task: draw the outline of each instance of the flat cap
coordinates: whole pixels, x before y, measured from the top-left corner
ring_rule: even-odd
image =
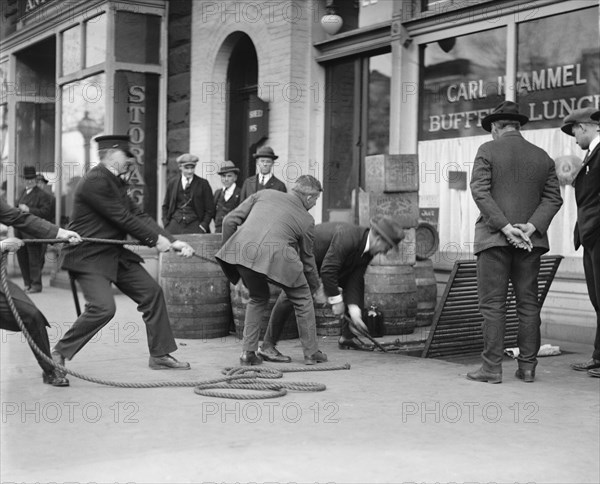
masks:
[[[579,123],[590,123],[594,124],[597,122],[591,116],[596,114],[597,108],[584,108],[582,109],[573,110],[569,115],[564,118],[563,123],[561,130],[568,135],[573,136],[572,129],[574,124]]]
[[[200,159],[196,156],[192,154],[188,153],[183,153],[185,154],[180,155],[176,160],[179,165],[182,166],[193,165],[195,166],[199,160]]]

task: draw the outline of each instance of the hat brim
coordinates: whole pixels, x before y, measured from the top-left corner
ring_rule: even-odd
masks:
[[[277,155],[259,154],[254,154],[253,157],[254,159],[261,158],[270,158],[273,160],[275,160],[279,158],[279,156]]]
[[[484,130],[491,133],[491,124],[496,121],[501,120],[505,120],[518,121],[522,125],[526,124],[530,119],[526,116],[521,114],[511,113],[494,113],[487,116],[483,119],[481,123]]]
[[[239,174],[239,168],[230,168],[228,169],[222,170],[217,172],[218,175],[223,175],[229,173],[234,173]]]
[[[590,115],[591,119],[595,121],[600,121],[600,110],[599,110]]]
[[[574,136],[572,130],[575,123],[567,123],[560,128],[564,133],[570,136]]]

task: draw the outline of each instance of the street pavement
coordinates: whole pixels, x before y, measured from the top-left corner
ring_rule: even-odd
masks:
[[[351,364],[350,370],[284,373],[283,381],[324,383],[327,388],[321,392],[290,392],[281,398],[240,400],[198,396],[191,387],[138,389],[108,387],[70,377],[71,387],[57,388],[42,384],[40,370],[21,334],[1,331],[0,388],[2,419],[0,430],[0,482],[106,482],[157,483],[248,482],[408,483],[458,482],[547,483],[600,483],[600,380],[569,369],[569,363],[590,358],[592,346],[545,339],[541,342],[560,346],[562,355],[539,359],[536,382],[528,385],[514,377],[516,362],[506,357],[503,384],[495,385],[467,381],[464,374],[479,366],[479,358],[427,359],[404,355],[338,350],[335,337],[320,337],[321,348],[329,355],[329,365]],[[237,365],[242,344],[234,335],[210,340],[178,340],[179,349],[173,356],[191,363],[191,371],[153,371],[149,369],[145,329],[134,303],[119,293],[116,316],[67,366],[88,376],[124,382],[181,381],[198,382],[222,377],[221,369]],[[46,286],[44,292],[30,296],[49,319],[51,344],[57,341],[76,317],[70,291]],[[299,340],[281,341],[279,349],[293,358],[292,367],[303,366]],[[273,369],[287,366],[268,363]]]

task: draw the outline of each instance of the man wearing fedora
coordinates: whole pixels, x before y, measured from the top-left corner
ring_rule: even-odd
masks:
[[[86,241],[77,246],[64,248],[61,255],[63,259],[62,266],[79,285],[86,300],[85,310],[55,346],[51,355],[57,363],[64,364],[65,359],[71,360],[115,315],[116,309],[112,284],[136,302],[146,327],[149,352],[149,365],[151,369],[190,369],[189,363],[178,361],[169,354],[178,349],[173,336],[161,287],[142,266],[143,258],[121,244]],[[128,195],[128,183],[135,159],[129,148],[129,135],[105,135],[96,137],[100,163],[85,174],[75,190],[72,217],[69,228],[78,232],[82,237],[122,241],[129,235],[150,247],[156,247],[161,253],[173,249],[185,257],[191,257],[194,251],[187,243],[177,240],[134,204]]]
[[[17,201],[18,207],[22,212],[29,213],[48,221],[52,220],[53,215],[52,210],[52,198],[49,194],[37,187],[36,182],[37,173],[34,166],[24,166],[23,171],[23,178],[25,187]],[[26,244],[17,251],[17,257],[24,283],[25,293],[37,293],[42,292],[42,271],[45,253],[45,246],[42,244]],[[25,239],[30,238],[26,232],[20,230],[16,230],[14,235],[18,238]]]
[[[481,382],[501,383],[508,285],[510,279],[514,287],[519,325],[518,330],[519,355],[516,377],[526,382],[534,382],[540,339],[540,309],[537,283],[541,255],[549,250],[547,231],[551,221],[562,205],[562,200],[554,162],[545,151],[525,140],[520,132],[520,127],[528,122],[528,117],[519,113],[517,103],[504,101],[482,120],[482,127],[492,134],[493,140],[481,145],[475,157],[470,186],[473,198],[480,211],[475,227],[474,252],[477,257],[477,273],[479,308],[483,318],[482,328],[484,344],[481,369],[466,374],[468,379]]]
[[[278,157],[270,146],[261,146],[253,156],[256,161],[258,173],[246,179],[243,184],[241,191],[241,199],[242,201],[258,191],[264,189],[273,189],[283,192],[287,191],[286,185],[282,181],[275,177],[272,171],[274,162]]]
[[[595,310],[597,327],[592,356],[588,361],[571,364],[572,369],[579,371],[586,371],[591,376],[600,377],[600,137],[598,133],[599,129],[600,113],[596,108],[586,108],[575,110],[564,118],[564,123],[560,130],[570,136],[574,136],[577,143],[581,149],[587,150],[581,167],[573,182],[577,207],[577,220],[574,230],[574,244],[576,250],[583,245],[583,264],[589,298]]]
[[[386,253],[396,247],[405,236],[402,226],[395,220],[389,217],[378,217],[371,220],[370,227],[362,227],[346,223],[328,222],[316,225],[315,232],[314,255],[325,294],[334,314],[341,317],[345,314],[349,317],[353,325],[359,328],[358,334],[369,331],[362,320],[362,312],[364,304],[364,275],[370,262],[376,254]],[[276,347],[285,323],[291,315],[292,306],[286,295],[282,292],[273,308],[263,342],[258,352],[262,359],[275,362],[290,362],[290,357],[281,354]],[[339,348],[372,351],[372,347],[365,344],[355,337],[349,322],[345,317],[342,321],[342,333],[338,341]]]
[[[241,190],[236,184],[239,170],[232,161],[227,160],[222,163],[218,172],[220,176],[223,187],[217,190],[214,195],[215,215],[214,219],[215,225],[215,233],[221,233],[223,220],[225,216],[238,206],[241,200]]]
[[[210,232],[210,223],[214,215],[214,204],[212,190],[208,181],[196,175],[195,170],[199,157],[189,153],[184,153],[177,158],[180,175],[174,177],[168,182],[166,193],[162,207],[162,221],[166,230],[173,234],[201,234]]]

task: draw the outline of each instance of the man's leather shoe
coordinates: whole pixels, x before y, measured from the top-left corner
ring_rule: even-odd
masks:
[[[352,349],[364,351],[373,351],[373,346],[367,345],[357,338],[356,337],[348,339],[341,336],[338,341],[338,349]]]
[[[575,363],[571,365],[571,369],[578,371],[586,371],[588,370],[600,368],[600,360],[597,360],[592,358],[592,359],[582,363]]]
[[[534,382],[535,378],[535,370],[520,369],[520,368],[516,370],[515,375],[517,378],[523,380],[523,381],[528,383],[530,382]]]
[[[52,359],[55,364],[60,365],[64,367],[65,365],[65,359],[63,355],[56,351],[52,351],[51,354]],[[55,368],[54,373],[58,378],[62,378],[66,379],[66,373],[62,370]]]
[[[25,293],[29,294],[36,293],[40,293],[42,292],[42,288],[41,287],[37,287],[33,286],[28,288],[25,290]]]
[[[163,356],[157,357],[149,356],[149,367],[154,370],[172,369],[179,370],[189,370],[191,367],[189,363],[185,362],[180,362],[173,357],[168,354]]]
[[[259,365],[263,363],[263,361],[260,357],[256,355],[256,352],[252,351],[243,351],[240,357],[240,364],[243,366],[254,366]]]
[[[43,383],[58,387],[65,387],[70,385],[69,381],[66,377],[59,375],[60,371],[56,369],[51,372],[43,372]]]
[[[313,365],[318,363],[327,362],[327,356],[319,350],[317,352],[310,356],[305,356],[304,359],[306,365]]]
[[[487,371],[483,368],[479,368],[479,369],[473,372],[466,373],[467,379],[474,381],[491,383],[493,384],[502,383],[502,373],[495,373]]]
[[[287,363],[291,362],[291,357],[284,355],[276,349],[273,345],[272,347],[259,347],[257,354],[265,361],[283,363]]]
[[[588,375],[592,377],[600,378],[600,369],[598,368],[594,368],[596,369],[591,369],[587,371]]]

